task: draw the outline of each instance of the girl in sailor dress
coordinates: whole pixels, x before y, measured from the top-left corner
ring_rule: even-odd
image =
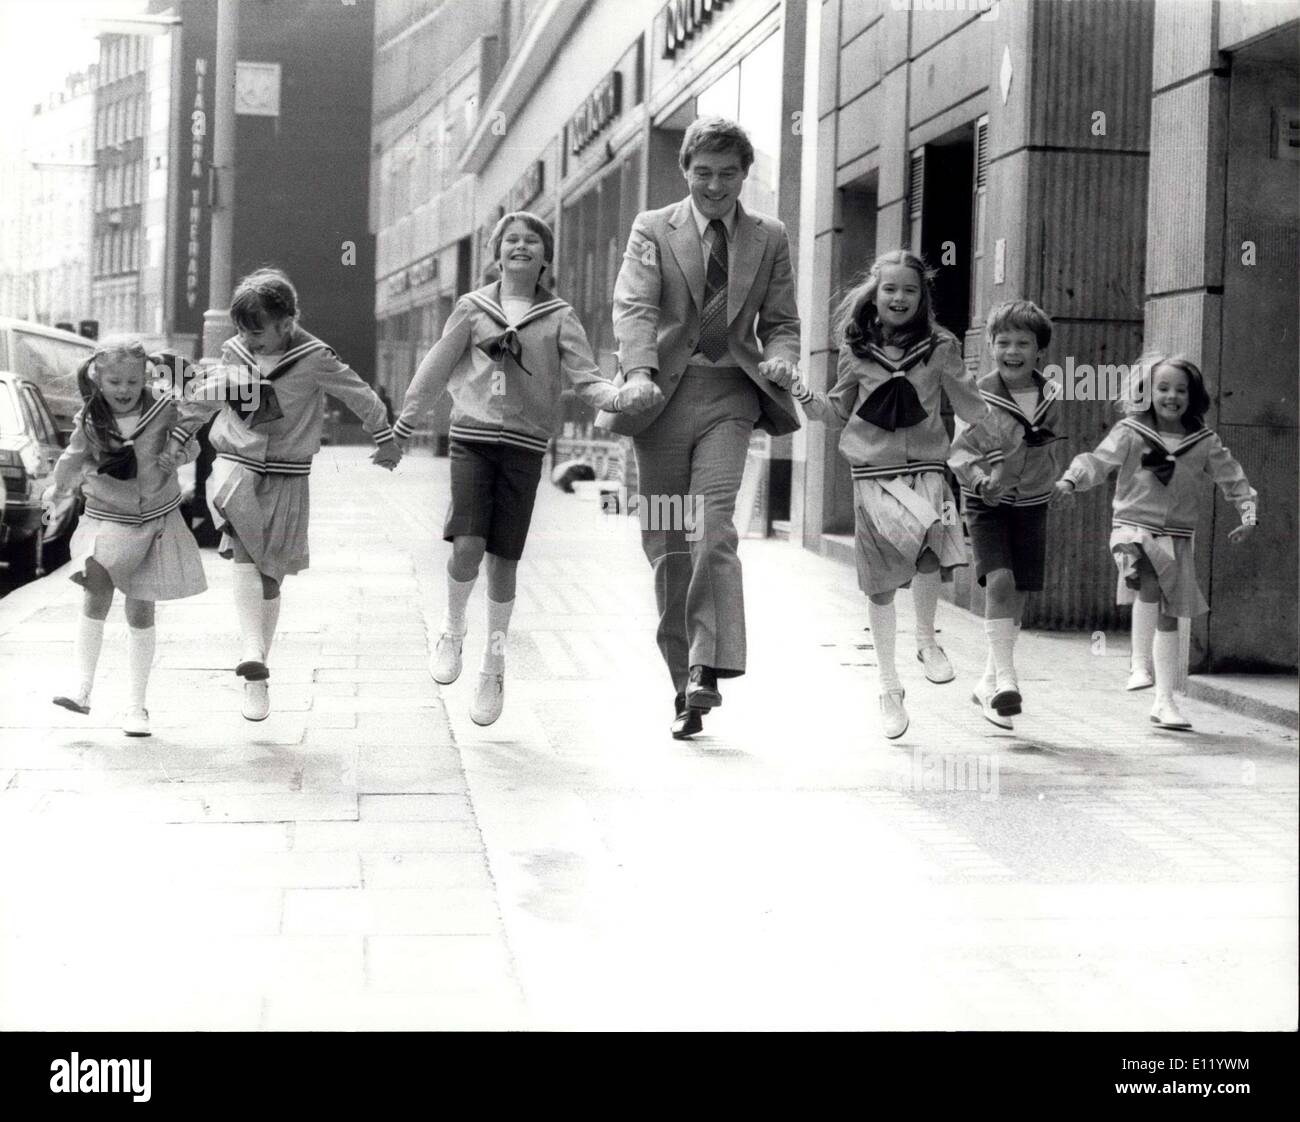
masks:
[[[115,589],[125,595],[129,703],[123,727],[128,736],[150,736],[146,692],[155,651],[155,602],[199,595],[207,586],[197,545],[179,510],[181,495],[176,468],[198,456],[197,446],[179,426],[178,404],[169,390],[151,384],[150,368],[165,364],[162,356],[149,356],[138,338],[124,336],[105,338],[76,374],[84,403],[43,500],[53,506],[79,485],[86,506],[70,544],[74,568],[71,579],[85,589],[74,645],[77,685],[68,695],[55,697],[54,704],[87,715],[107,617]]]
[[[1204,478],[1208,475],[1240,512],[1242,522],[1227,535],[1234,545],[1247,539],[1257,523],[1257,494],[1219,436],[1203,422],[1211,402],[1200,369],[1183,355],[1150,354],[1139,359],[1122,409],[1127,413],[1093,452],[1077,455],[1055,487],[1061,502],[1074,493],[1096,487],[1117,471],[1110,547],[1118,568],[1117,604],[1132,604],[1132,659],[1127,690],[1155,687],[1155,702],[1149,719],[1159,727],[1184,730],[1192,727],[1177,708],[1173,691],[1178,678],[1178,620],[1192,618],[1209,610],[1195,576],[1193,539]]]
[[[647,384],[617,389],[596,366],[583,326],[571,306],[541,286],[541,277],[553,261],[554,239],[548,224],[529,212],[512,212],[499,220],[488,245],[499,279],[461,297],[446,324],[441,339],[422,360],[409,387],[394,431],[402,446],[444,388],[451,394],[450,454],[451,500],[442,536],[453,545],[447,568],[447,606],[429,673],[439,684],[452,684],[461,674],[467,605],[485,553],[488,567],[487,639],[470,716],[475,723],[488,726],[500,716],[504,702],[505,645],[516,592],[516,572],[526,541],[545,452],[560,423],[560,397],[566,381],[578,398],[595,410],[638,412],[653,405],[655,389]]]
[[[186,395],[190,429],[196,431],[213,411],[220,411],[209,435],[216,454],[207,495],[222,534],[220,555],[233,561],[234,602],[241,638],[241,655],[234,672],[244,679],[243,717],[256,722],[270,713],[267,661],[279,618],[282,579],[308,568],[309,478],[313,456],[319,451],[326,395],[337,399],[354,413],[377,445],[371,461],[391,471],[401,458],[382,400],[329,346],[300,327],[297,294],[285,273],[265,268],[241,279],[232,296],[230,316],[239,333],[223,346],[222,360]]]
[[[894,591],[911,584],[915,609],[917,655],[929,682],[950,682],[955,675],[934,634],[940,580],[950,580],[954,567],[967,564],[955,504],[944,475],[950,442],[940,413],[941,389],[945,389],[959,418],[973,425],[988,411],[962,358],[959,342],[934,321],[928,274],[923,260],[902,249],[879,256],[862,283],[845,295],[836,320],[840,343],[837,381],[829,393],[813,393],[797,378],[791,390],[810,418],[841,428],[840,451],[850,463],[853,475],[858,584],[868,598],[868,615],[879,667],[883,732],[890,740],[901,736],[910,724],[895,661],[896,628]]]

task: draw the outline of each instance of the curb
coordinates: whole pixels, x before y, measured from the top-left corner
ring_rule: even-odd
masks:
[[[0,637],[27,620],[31,616],[51,604],[68,590],[67,573],[73,569],[73,562],[69,561],[62,566],[12,591],[0,599]]]
[[[1185,690],[1186,696],[1210,703],[1232,712],[1285,727],[1294,731],[1300,731],[1300,711],[1243,694],[1215,683],[1200,675],[1189,675]]]

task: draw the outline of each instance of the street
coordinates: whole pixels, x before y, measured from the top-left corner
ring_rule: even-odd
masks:
[[[462,679],[439,688],[424,668],[442,615],[448,461],[415,452],[391,476],[368,465],[364,448],[326,447],[314,461],[311,570],[286,582],[280,632],[270,659],[273,715],[260,726],[241,720],[229,564],[205,551],[208,593],[158,608],[158,661],[151,684],[152,739],[127,740],[117,724],[126,691],[121,597],[111,615],[89,718],[49,704],[66,682],[81,591],[58,574],[0,603],[0,1029],[85,1029],[1294,1029],[1297,1005],[1297,734],[1188,698],[1191,735],[1152,729],[1149,693],[1126,694],[1127,637],[1027,633],[1017,651],[1026,709],[1010,733],[985,723],[968,695],[985,657],[982,621],[942,603],[938,627],[959,678],[933,687],[911,660],[911,598],[899,595],[899,653],[912,727],[899,742],[881,737],[870,635],[852,569],[777,540],[743,540],[750,673],[722,684],[724,703],[693,742],[671,740],[672,690],[654,644],[653,588],[632,518],[602,515],[598,506],[542,482],[508,646],[505,715],[481,729],[467,715],[483,638],[485,578],[474,591]]]

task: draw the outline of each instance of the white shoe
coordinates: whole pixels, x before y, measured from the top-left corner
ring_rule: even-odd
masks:
[[[1154,687],[1154,675],[1151,663],[1143,663],[1139,661],[1132,661],[1130,669],[1130,673],[1125,687],[1126,691],[1135,691]]]
[[[993,725],[1010,731],[1014,727],[1009,715],[1000,712],[993,707],[991,700],[997,688],[985,680],[980,680],[976,686],[970,698],[981,708],[982,716]]]
[[[87,715],[90,711],[90,687],[85,686],[70,696],[57,696],[53,698],[53,703],[59,706],[82,715]]]
[[[148,711],[141,707],[128,709],[125,715],[123,725],[123,732],[130,737],[147,737],[151,736]]]
[[[440,684],[451,684],[457,680],[462,671],[462,650],[464,635],[458,635],[445,631],[439,638],[434,653],[429,662],[429,671],[434,681]]]
[[[917,651],[917,659],[922,662],[926,678],[932,683],[941,684],[953,681],[955,673],[943,650],[935,643]]]
[[[896,739],[904,734],[909,726],[910,721],[903,703],[906,692],[902,689],[891,689],[880,693],[882,729],[887,739]]]
[[[1158,698],[1150,714],[1150,720],[1159,727],[1176,730],[1191,730],[1192,726],[1180,712],[1172,698],[1166,699]]]
[[[263,680],[245,681],[242,714],[246,720],[255,722],[265,720],[270,712],[269,688],[267,681]]]
[[[471,718],[478,726],[489,726],[498,719],[502,711],[504,702],[504,669],[498,672],[481,670],[477,687],[470,712]]]
[[[1014,716],[1021,712],[1022,696],[1018,688],[1018,682],[1014,673],[1004,673],[997,676],[995,689],[990,698],[990,703],[992,707],[1007,716]]]

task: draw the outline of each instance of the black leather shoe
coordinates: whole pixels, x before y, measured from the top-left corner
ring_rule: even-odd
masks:
[[[702,711],[694,709],[686,708],[678,713],[671,726],[671,734],[674,739],[682,740],[687,739],[698,733],[702,732]]]
[[[689,708],[706,711],[721,705],[722,699],[717,687],[716,673],[714,669],[703,665],[695,665],[690,668],[686,700]]]

